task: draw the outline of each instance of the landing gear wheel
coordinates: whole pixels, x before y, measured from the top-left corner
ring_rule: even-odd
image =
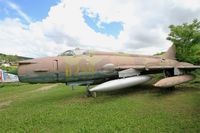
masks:
[[[92,97],[96,98],[97,94],[96,96],[96,92],[90,92],[88,89],[87,92],[86,97]]]
[[[86,95],[84,96],[89,97],[94,97],[95,99],[96,95],[96,92],[92,92],[89,90],[90,86],[88,85],[87,84],[86,91]]]
[[[89,83],[86,87],[86,92],[85,97],[92,97],[92,94],[89,89],[90,87]]]
[[[93,96],[91,92],[90,92],[88,88],[87,92],[86,97],[92,97]]]
[[[92,92],[92,97],[96,98],[97,94],[96,96],[96,92]]]

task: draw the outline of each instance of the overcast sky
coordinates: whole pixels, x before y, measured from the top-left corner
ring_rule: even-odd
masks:
[[[181,24],[185,22],[190,22],[195,18],[200,19],[200,0],[60,0],[0,0],[0,53],[14,54],[31,57],[37,57],[54,56],[68,49],[81,48],[95,50],[118,51],[131,53],[148,54],[152,54],[166,50],[171,44],[166,38],[169,32],[168,26],[171,24]]]

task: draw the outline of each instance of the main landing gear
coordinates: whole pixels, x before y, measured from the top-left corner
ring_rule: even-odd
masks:
[[[86,87],[86,97],[96,97],[96,92],[92,92],[88,89],[90,89],[90,85],[88,84]]]
[[[169,77],[175,76],[174,75],[174,71],[172,70],[164,70],[164,74],[166,78]],[[173,86],[171,87],[166,88],[164,89],[168,92],[171,92],[175,90],[175,86]]]

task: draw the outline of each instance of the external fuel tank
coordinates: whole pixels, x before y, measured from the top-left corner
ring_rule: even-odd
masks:
[[[142,75],[143,76],[138,76],[126,78],[118,79],[109,81],[96,86],[97,87],[95,87],[91,89],[90,88],[90,92],[96,92],[105,91],[109,91],[116,90],[129,87],[141,84],[150,80],[151,79],[150,76]]]

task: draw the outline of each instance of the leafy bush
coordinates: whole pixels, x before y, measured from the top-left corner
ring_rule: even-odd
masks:
[[[181,25],[171,25],[169,26],[170,30],[171,30],[167,39],[171,41],[176,47],[176,58],[180,61],[188,62],[191,63],[196,64],[200,64],[200,21],[197,20],[199,19],[194,19],[192,23],[185,23]]]

